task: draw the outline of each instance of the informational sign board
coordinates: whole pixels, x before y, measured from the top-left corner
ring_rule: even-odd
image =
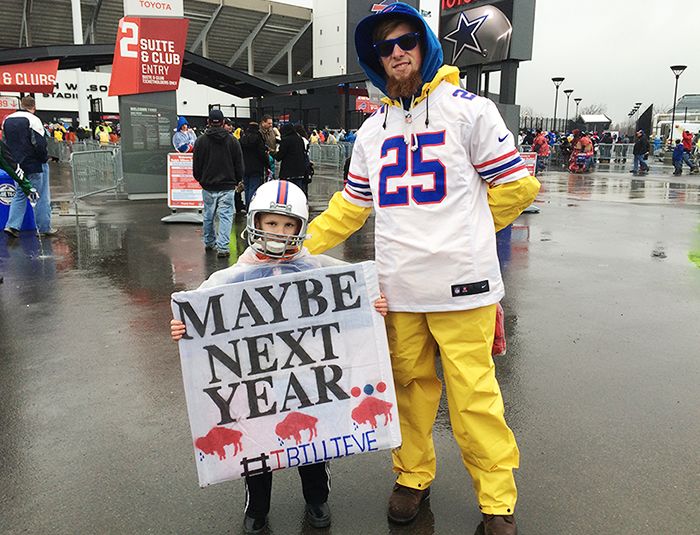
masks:
[[[520,155],[523,160],[525,165],[529,172],[531,176],[535,176],[536,165],[537,157],[537,152],[521,152]]]
[[[119,22],[109,89],[109,96],[178,90],[189,20],[183,19],[124,17]]]
[[[187,335],[179,343],[182,371],[200,486],[205,486],[222,481],[354,455],[397,447],[401,441],[394,387],[383,318],[372,308],[380,293],[374,262],[363,262],[258,279],[200,290],[172,294],[172,314],[186,323]]]
[[[36,92],[45,93],[53,93],[59,63],[58,59],[26,63],[5,65],[0,66],[0,91]]]
[[[202,191],[201,185],[194,178],[192,173],[193,157],[192,153],[170,153],[168,156],[168,206],[171,208],[197,208],[201,209],[203,206]]]
[[[124,0],[124,14],[134,16],[165,17],[184,17],[183,0]]]

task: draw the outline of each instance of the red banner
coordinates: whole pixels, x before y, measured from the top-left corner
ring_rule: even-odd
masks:
[[[369,97],[363,96],[357,96],[355,106],[356,111],[361,111],[365,113],[372,113],[381,107],[381,103],[372,102]]]
[[[109,95],[113,96],[177,90],[180,78],[189,21],[186,19],[123,17],[119,23],[109,90]]]
[[[28,63],[6,65],[0,66],[0,91],[36,92],[39,93],[53,93],[56,80],[56,75],[58,68],[59,60],[54,60],[40,61]]]

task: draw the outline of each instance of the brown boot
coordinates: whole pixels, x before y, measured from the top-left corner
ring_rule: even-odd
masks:
[[[420,505],[423,501],[429,497],[430,489],[428,488],[424,490],[415,489],[403,486],[397,483],[394,488],[389,500],[388,517],[392,522],[400,524],[407,524],[413,521],[418,514]]]
[[[513,515],[495,515],[483,514],[483,519],[484,535],[517,535],[517,527]]]

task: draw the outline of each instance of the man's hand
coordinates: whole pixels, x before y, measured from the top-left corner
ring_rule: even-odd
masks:
[[[380,298],[375,301],[374,304],[375,310],[383,316],[383,317],[387,315],[388,311],[388,304],[384,294],[380,292]]]
[[[181,321],[176,319],[172,319],[170,323],[171,337],[173,341],[179,341],[186,333],[186,329],[185,324]]]

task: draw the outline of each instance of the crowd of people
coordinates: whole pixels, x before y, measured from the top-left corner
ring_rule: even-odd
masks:
[[[607,131],[599,135],[597,131],[587,132],[576,129],[566,133],[537,129],[521,129],[518,140],[520,149],[535,152],[537,156],[536,172],[540,173],[549,168],[552,155],[556,154],[558,164],[572,172],[587,172],[593,169],[597,161],[625,163],[630,144],[633,166],[630,172],[637,176],[647,175],[650,169],[649,159],[652,155],[662,162],[665,150],[673,151],[672,159],[675,176],[682,174],[683,163],[688,165],[690,174],[700,174],[700,132],[694,134],[686,130],[680,139],[675,140],[675,146],[664,148],[662,139],[658,134],[650,139],[643,130],[638,130],[631,139],[627,134]],[[599,150],[600,145],[611,146],[605,153]],[[620,153],[615,152],[615,145],[622,145]]]
[[[65,142],[69,144],[94,139],[102,146],[119,143],[121,135],[119,123],[113,125],[112,123],[103,121],[96,125],[92,132],[90,128],[79,125],[75,127],[67,123],[44,123],[44,129],[46,137],[57,142]]]

